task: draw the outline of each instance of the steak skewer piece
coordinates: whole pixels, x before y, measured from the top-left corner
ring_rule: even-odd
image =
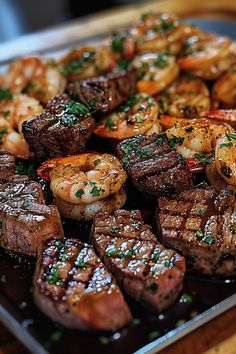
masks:
[[[232,276],[236,274],[236,220],[235,216],[236,208],[236,200],[232,191],[227,189],[219,192],[205,184],[198,185],[198,187],[184,191],[174,198],[170,197],[158,197],[158,207],[156,215],[157,226],[162,240],[164,244],[182,253],[186,258],[188,269],[203,273],[209,275]]]
[[[95,123],[88,108],[82,104],[71,100],[68,95],[62,94],[49,101],[46,107],[45,112],[37,116],[34,120],[26,121],[22,124],[22,131],[26,140],[30,146],[30,150],[34,153],[37,158],[42,159],[47,159],[51,157],[65,156],[84,151],[86,143],[92,134],[95,127]]]
[[[38,257],[34,279],[34,299],[39,308],[48,316],[53,320],[69,328],[100,330],[110,330],[114,331],[126,325],[131,319],[131,313],[128,306],[125,301],[121,292],[112,276],[106,269],[95,253],[91,245],[85,244],[78,240],[74,239],[68,239],[63,242],[56,240],[46,241],[41,247]]]
[[[107,112],[115,109],[124,102],[136,92],[136,78],[134,70],[130,70],[126,71],[117,71],[111,72],[105,75],[94,78],[90,78],[85,80],[73,82],[68,85],[68,91],[70,95],[73,99],[78,100],[90,106],[94,111],[103,112]]]
[[[9,181],[14,175],[15,165],[15,158],[8,153],[2,150],[0,150],[0,183],[3,182]]]
[[[187,165],[184,161],[182,157],[175,149],[170,147],[165,133],[158,134],[154,133],[150,136],[141,135],[126,139],[120,142],[117,147],[118,155],[122,162],[124,167],[132,181],[138,190],[142,191],[154,196],[163,195],[178,194],[183,190],[192,186],[192,175]]]
[[[64,235],[59,213],[56,207],[51,205],[49,206],[45,205],[42,189],[39,183],[32,181],[31,182],[27,176],[15,176],[8,182],[0,184],[0,246],[10,252],[15,252],[31,256],[36,256],[38,248],[41,242],[53,236],[62,239]]]
[[[140,211],[134,211],[118,210],[112,215],[100,212],[95,215],[91,235],[93,244],[99,256],[107,267],[115,277],[119,285],[132,297],[137,301],[141,302],[144,306],[152,311],[161,311],[173,304],[182,288],[183,279],[185,271],[185,262],[184,258],[174,251],[166,248],[158,242],[155,236],[150,229],[151,227],[143,222]]]

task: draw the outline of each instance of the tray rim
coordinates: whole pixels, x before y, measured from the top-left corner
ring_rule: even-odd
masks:
[[[92,21],[97,22],[94,15],[83,17],[80,24],[78,20],[70,21],[58,26],[38,32],[22,36],[15,40],[0,44],[0,53],[5,50],[12,54],[4,57],[0,54],[0,67],[8,62],[16,56],[24,55],[24,52],[13,55],[15,44],[19,50],[23,42],[26,46],[32,40],[37,42],[42,38],[45,44],[37,49],[39,50],[34,49],[33,54],[37,51],[44,54],[62,49],[74,44],[75,43],[79,44],[88,41],[99,39],[111,30],[108,25],[107,30],[100,31],[96,34],[85,36],[76,36],[69,40],[65,38],[62,42],[56,42],[56,45],[48,47],[45,39],[56,33],[62,33],[66,30],[67,34],[77,30],[80,28],[86,28],[87,22]],[[145,345],[141,348],[134,352],[134,354],[154,354],[159,352],[165,348],[201,326],[222,314],[235,306],[236,306],[236,294],[233,294],[191,319],[152,342]],[[30,333],[14,316],[12,306],[6,297],[0,294],[0,320],[25,346],[29,351],[35,354],[49,354],[49,353],[36,338],[33,333]],[[142,12],[144,8],[151,7],[157,2],[155,1],[148,1],[146,6],[138,6],[139,12]],[[224,17],[219,15],[218,20],[227,21]],[[101,13],[108,13],[107,18],[111,11],[102,11]],[[127,5],[120,8],[132,8],[131,6]],[[28,51],[28,55],[32,53],[32,51]],[[6,304],[10,311],[6,310]],[[168,0],[166,1],[160,1],[168,3]],[[205,16],[202,18],[208,20]],[[207,3],[212,1],[206,0]],[[115,23],[113,28],[117,26]]]

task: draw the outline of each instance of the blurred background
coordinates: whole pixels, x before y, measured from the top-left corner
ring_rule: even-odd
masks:
[[[96,1],[88,0],[81,1],[75,0],[41,0],[37,1],[33,0],[0,0],[0,43],[13,39],[23,34],[40,30],[63,22],[75,18],[111,7],[137,2],[138,1],[126,0],[100,0]]]

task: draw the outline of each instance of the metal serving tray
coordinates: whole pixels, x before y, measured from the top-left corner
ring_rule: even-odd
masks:
[[[236,305],[236,278],[223,280],[187,275],[184,284],[183,293],[188,295],[183,296],[169,309],[161,314],[156,315],[150,314],[144,309],[129,298],[127,300],[131,308],[135,319],[131,325],[115,333],[98,333],[67,330],[55,324],[40,312],[34,304],[32,297],[32,277],[34,265],[30,265],[13,259],[1,251],[0,256],[0,319],[30,351],[36,354],[56,353],[81,354],[98,353],[129,354],[127,353],[146,354],[156,353],[198,327]],[[216,19],[196,19],[187,19],[206,30],[218,32],[220,34],[227,34],[236,40],[236,24],[231,21]],[[131,186],[126,208],[138,208],[142,210],[147,222],[152,222],[154,206],[142,199],[137,191],[133,191]],[[60,43],[51,50],[45,45],[39,45],[40,52],[57,57],[70,47],[84,43],[95,43],[99,38],[93,36],[82,41],[68,38],[64,46]],[[3,67],[8,62],[9,56],[16,56],[30,53],[29,47],[21,47],[17,41],[15,53],[13,44],[0,44],[0,63]],[[88,233],[89,225],[63,220],[66,235],[78,237],[84,240],[88,240]],[[104,149],[103,143],[92,140],[89,147],[99,146],[102,152]],[[48,33],[47,32],[32,38],[41,39]],[[31,37],[26,36],[22,43],[27,43]],[[34,45],[33,52],[37,49]],[[62,26],[59,31],[63,30]]]

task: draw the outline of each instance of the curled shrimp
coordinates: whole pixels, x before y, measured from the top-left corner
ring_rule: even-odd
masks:
[[[229,188],[233,190],[236,194],[236,186],[230,185],[224,180],[218,172],[216,168],[215,159],[208,164],[207,165],[205,171],[208,182],[217,190],[220,191],[224,189]]]
[[[38,57],[31,56],[18,59],[12,62],[9,66],[6,74],[4,80],[4,85],[10,89],[14,93],[19,93],[23,92],[28,94],[28,95],[37,99],[42,103],[45,104],[51,99],[55,96],[64,92],[66,84],[66,81],[64,77],[59,71],[55,64],[51,62],[47,62]]]
[[[100,211],[112,213],[116,210],[120,208],[125,204],[127,197],[125,190],[122,187],[119,191],[101,200],[92,203],[84,204],[74,204],[66,202],[59,198],[55,198],[53,202],[57,207],[59,211],[60,215],[74,220],[87,221],[91,220],[96,212]]]
[[[98,136],[120,140],[137,135],[142,134],[150,134],[153,132],[160,132],[161,130],[160,122],[158,118],[158,108],[156,103],[152,97],[146,94],[140,94],[135,95],[128,100],[125,104],[119,107],[119,109],[112,113],[102,119],[97,127],[94,132]]]
[[[133,62],[133,66],[136,70],[137,75],[138,79],[137,86],[137,90],[148,94],[153,95],[157,94],[164,89],[173,81],[176,79],[179,73],[179,68],[176,62],[175,57],[168,55],[164,53],[146,53],[141,55],[136,56]]]
[[[44,179],[50,177],[50,187],[53,193],[54,197],[59,198],[67,202],[74,204],[87,204],[96,202],[118,192],[127,178],[127,175],[119,161],[115,156],[109,154],[91,153],[82,153],[84,154],[75,155],[68,157],[56,158],[45,162],[38,170],[38,175]]]
[[[11,99],[0,101],[0,116],[5,117],[13,129],[17,129],[21,134],[22,128],[22,124],[24,121],[33,119],[36,115],[41,114],[44,110],[42,106],[40,105],[39,101],[32,97],[30,97],[24,94],[14,94]]]
[[[236,186],[236,135],[235,131],[227,133],[218,140],[216,144],[215,157],[215,163],[216,169],[219,174],[228,184]]]
[[[216,36],[212,34],[208,33],[200,34],[202,35],[195,36],[188,38],[184,45],[183,55],[178,61],[179,65],[182,70],[186,70],[191,72],[195,75],[206,80],[213,80],[217,78],[235,62],[235,53],[232,52],[231,41],[228,37]]]
[[[229,124],[233,126],[234,128],[236,125],[236,109],[231,109],[227,110],[219,109],[220,110],[216,110],[202,111],[200,114],[201,117],[205,117],[210,119],[214,121],[214,119],[216,123],[219,122],[224,122]]]
[[[30,157],[30,153],[28,144],[27,143],[21,134],[17,132],[13,129],[12,128],[7,120],[2,117],[0,117],[0,146],[10,154],[18,158],[27,159]]]
[[[201,111],[210,109],[211,104],[210,99],[210,94],[208,89],[205,83],[200,79],[193,77],[181,76],[168,88],[156,97],[161,113],[169,115],[175,117],[196,117]]]
[[[112,69],[115,63],[109,52],[103,47],[99,48],[91,47],[81,47],[83,48],[73,50],[60,60],[61,71],[62,71],[69,81],[79,80],[83,79],[97,76]]]
[[[166,130],[166,133],[169,141],[184,158],[189,159],[199,158],[202,161],[204,158],[203,154],[211,154],[217,143],[218,139],[225,135],[225,133],[232,132],[233,128],[229,125],[225,123],[219,124],[213,124],[210,120],[204,119],[192,119],[190,124],[186,124],[185,118],[182,123],[180,122],[174,125],[173,127]]]
[[[213,86],[212,91],[212,108],[215,109],[219,108],[230,109],[236,109],[236,66],[233,66],[216,81]]]
[[[144,14],[134,23],[130,32],[135,39],[136,46],[136,50],[138,53],[151,52],[160,52],[167,51],[172,54],[177,54],[181,50],[182,44],[183,29],[180,25],[178,18],[173,14],[154,12],[151,12]]]

